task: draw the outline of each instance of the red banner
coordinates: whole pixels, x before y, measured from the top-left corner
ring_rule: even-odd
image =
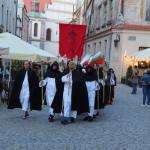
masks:
[[[84,42],[85,38],[86,30],[86,26],[84,25],[65,24],[59,24],[59,33],[60,31],[59,38],[59,52],[61,56],[67,55],[65,56],[70,59],[71,59],[75,57],[76,56],[78,56],[78,58],[82,58],[81,57],[83,53]]]

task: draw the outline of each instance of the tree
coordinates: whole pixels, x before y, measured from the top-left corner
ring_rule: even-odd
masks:
[[[126,80],[127,80],[131,79],[133,72],[132,66],[129,66],[127,70],[126,76]]]

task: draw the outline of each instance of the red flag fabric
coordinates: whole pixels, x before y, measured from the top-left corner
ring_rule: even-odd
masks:
[[[85,38],[86,30],[86,25],[82,25],[68,24],[59,24],[59,52],[61,56],[67,55],[65,56],[69,59],[73,59],[76,56],[78,56],[78,58],[82,58],[81,57],[83,53],[84,42]]]

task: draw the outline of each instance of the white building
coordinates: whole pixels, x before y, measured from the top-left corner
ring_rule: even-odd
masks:
[[[121,80],[121,77],[125,76],[127,68],[130,64],[134,63],[128,60],[130,59],[126,59],[125,55],[128,56],[135,52],[136,52],[144,48],[150,47],[150,40],[149,42],[150,34],[150,1],[148,0],[94,0],[85,0],[86,10],[84,21],[88,25],[88,29],[85,47],[85,52],[93,54],[100,50],[105,57],[105,61],[108,63],[109,67],[112,67],[115,71],[119,81]]]
[[[76,0],[56,0],[51,2],[53,3],[51,4],[46,4],[44,13],[37,12],[33,11],[29,13],[29,16],[31,20],[30,29],[30,42],[34,45],[46,50],[52,53],[57,56],[59,55],[59,23],[68,23],[72,20],[73,16],[73,12],[75,11]]]

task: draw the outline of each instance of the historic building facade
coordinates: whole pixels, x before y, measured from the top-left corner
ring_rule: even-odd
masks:
[[[97,52],[97,51],[101,51],[105,58],[105,60],[110,67],[114,68],[119,81],[121,80],[121,77],[125,76],[127,68],[129,65],[133,64],[132,61],[127,60],[125,56],[130,56],[131,54],[140,50],[144,48],[150,47],[150,43],[148,40],[150,37],[150,4],[149,0],[85,0],[85,4],[84,23],[88,25],[85,47],[85,53],[89,53],[93,54]]]
[[[17,15],[17,26],[16,35],[25,41],[29,42],[27,41],[29,41],[29,22],[30,20],[27,14],[27,10],[25,6],[24,0],[18,0]]]
[[[41,48],[50,52],[56,56],[60,55],[59,54],[59,23],[68,23],[72,20],[73,16],[73,12],[75,11],[76,1],[77,0],[71,0],[73,1],[67,0],[54,0],[48,1],[34,0],[30,0],[30,4],[29,1],[25,1],[28,8],[28,14],[30,19],[30,23],[29,38],[30,43]],[[29,4],[31,5],[29,8]],[[44,5],[44,10],[43,8]]]
[[[19,37],[26,41],[28,41],[28,37],[29,21],[29,17],[27,16],[27,12],[25,7],[24,2],[23,0],[0,0],[0,33],[4,32],[8,32],[18,36]]]
[[[9,32],[13,34],[16,34],[16,30],[17,18],[17,9],[18,5],[17,0],[0,0],[0,33],[5,32]]]

